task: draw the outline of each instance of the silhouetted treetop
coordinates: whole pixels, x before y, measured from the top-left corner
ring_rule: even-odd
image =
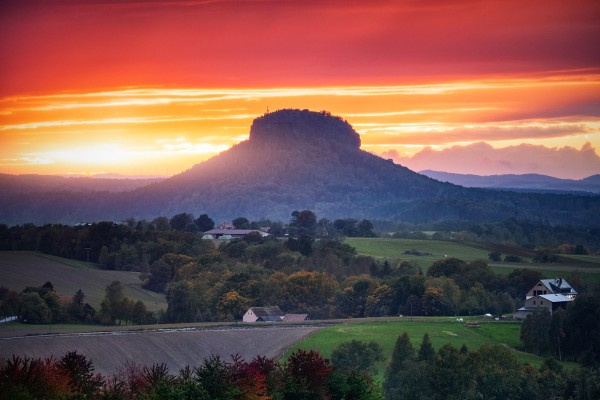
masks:
[[[307,110],[285,109],[266,114],[254,120],[250,132],[250,142],[262,145],[266,144],[271,145],[297,143],[317,143],[321,145],[348,146],[354,148],[360,148],[361,142],[359,135],[348,122],[325,111],[317,112]]]

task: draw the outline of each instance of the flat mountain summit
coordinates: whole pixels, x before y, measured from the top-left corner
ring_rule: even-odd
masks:
[[[0,194],[0,222],[10,224],[29,222],[40,223],[72,223],[81,221],[120,220],[131,218],[151,220],[158,216],[171,216],[178,213],[208,214],[215,220],[229,220],[241,216],[251,219],[269,218],[288,221],[293,210],[308,209],[315,211],[318,217],[416,221],[466,220],[475,222],[501,220],[513,217],[579,225],[600,225],[600,196],[588,196],[524,193],[463,187],[435,180],[360,149],[360,136],[345,120],[325,112],[285,109],[263,115],[255,119],[250,129],[249,139],[175,176],[124,193],[92,192],[80,193],[62,192],[28,193],[26,198],[17,194]]]
[[[273,146],[302,145],[308,142],[326,147],[338,148],[347,147],[354,149],[359,149],[361,145],[360,135],[356,132],[348,122],[327,112],[312,112],[308,110],[300,110],[286,109],[263,115],[255,119],[250,129],[249,141],[259,146]]]

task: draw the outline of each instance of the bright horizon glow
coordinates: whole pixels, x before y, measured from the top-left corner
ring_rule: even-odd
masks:
[[[363,149],[392,159],[416,170],[432,165],[448,170],[483,174],[545,172],[567,178],[582,178],[600,171],[600,8],[594,0],[579,1],[575,7],[558,0],[522,2],[511,0],[496,2],[466,0],[421,2],[376,0],[358,5],[336,0],[293,2],[254,0],[238,4],[222,0],[207,2],[122,1],[116,2],[64,0],[56,4],[25,0],[0,4],[0,166],[0,173],[67,174],[73,172],[137,175],[174,175],[247,139],[252,120],[268,111],[286,108],[325,110],[348,121],[361,136]],[[498,158],[479,158],[472,145],[483,142],[491,146]],[[431,151],[462,155],[444,164],[434,163]],[[552,159],[560,154],[564,168],[553,168]]]

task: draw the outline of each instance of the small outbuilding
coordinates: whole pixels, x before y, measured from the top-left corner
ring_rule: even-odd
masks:
[[[251,323],[254,322],[287,322],[289,323],[306,321],[309,320],[308,314],[286,314],[277,306],[270,306],[268,307],[252,307],[243,315],[243,322]]]
[[[285,314],[278,306],[270,306],[268,307],[252,307],[244,314],[243,318],[243,322],[279,322],[283,321]]]

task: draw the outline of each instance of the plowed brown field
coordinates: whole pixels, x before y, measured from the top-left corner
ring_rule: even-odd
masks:
[[[129,361],[150,366],[159,363],[166,363],[172,373],[176,373],[186,365],[197,366],[206,358],[212,355],[218,355],[229,361],[231,355],[238,354],[248,361],[258,355],[277,357],[289,346],[320,329],[319,327],[301,326],[279,327],[268,326],[262,327],[207,329],[187,329],[140,331],[134,332],[126,331],[97,332],[81,334],[65,334],[15,337],[11,338],[0,338],[0,358],[9,358],[12,354],[31,357],[45,357],[52,356],[59,358],[69,351],[76,351],[85,355],[93,361],[96,371],[106,375],[112,373]]]

